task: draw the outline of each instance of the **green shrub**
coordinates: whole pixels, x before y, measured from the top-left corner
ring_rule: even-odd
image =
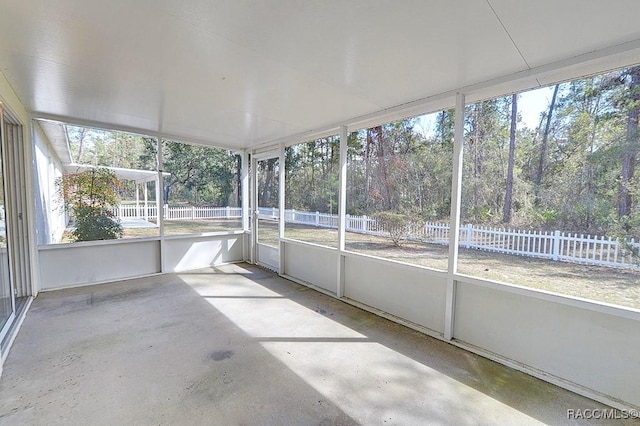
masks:
[[[75,241],[88,241],[114,239],[121,238],[123,234],[123,229],[121,225],[113,219],[111,212],[98,207],[85,205],[78,208],[75,212],[76,220],[75,225],[76,229],[72,233]]]
[[[106,168],[92,168],[81,172],[64,175],[56,181],[57,188],[60,195],[64,200],[64,209],[74,215],[76,227],[72,234],[74,241],[85,241],[115,239],[122,237],[123,229],[121,225],[115,221],[111,209],[119,204],[117,189],[123,186],[114,173]]]
[[[410,217],[406,215],[393,212],[386,211],[377,213],[372,216],[384,231],[388,232],[392,241],[394,246],[400,246],[402,242],[406,240],[410,229],[411,221]]]

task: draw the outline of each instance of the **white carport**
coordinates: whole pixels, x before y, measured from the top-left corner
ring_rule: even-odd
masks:
[[[154,193],[158,195],[159,189],[159,173],[154,171],[146,170],[122,168],[118,167],[106,167],[100,166],[100,168],[104,168],[113,172],[118,179],[133,181],[135,185],[135,214],[133,217],[149,221],[150,212],[148,200],[148,194],[149,190],[148,186],[149,182],[154,184]],[[71,163],[64,166],[67,173],[82,172],[99,166]],[[143,205],[140,204],[140,190],[141,186],[143,191]],[[171,174],[167,172],[162,172],[162,176],[167,177]],[[162,206],[156,205],[156,210]],[[156,204],[160,201],[156,199]]]

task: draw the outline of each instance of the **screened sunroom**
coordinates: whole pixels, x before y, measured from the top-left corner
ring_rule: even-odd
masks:
[[[640,6],[637,2],[469,1],[226,2],[218,1],[146,2],[8,1],[0,5],[0,100],[2,147],[0,226],[1,339],[0,418],[12,423],[210,423],[216,414],[224,424],[364,424],[389,422],[398,424],[555,423],[603,419],[638,420],[640,388],[640,158]]]

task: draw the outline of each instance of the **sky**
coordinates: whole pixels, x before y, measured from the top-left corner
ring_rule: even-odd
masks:
[[[518,98],[518,109],[523,120],[517,125],[534,129],[539,125],[540,119],[540,113],[548,109],[553,93],[553,86],[552,86],[521,93]]]
[[[537,128],[540,123],[540,114],[544,111],[548,109],[553,93],[553,86],[520,93],[518,97],[518,112],[521,118],[518,124],[518,128],[523,128],[527,127],[533,129]],[[435,126],[435,118],[436,114],[430,114],[419,118],[416,127],[422,127],[422,133],[426,135],[434,134]]]

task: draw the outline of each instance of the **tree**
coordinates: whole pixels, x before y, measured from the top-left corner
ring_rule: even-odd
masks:
[[[279,158],[270,158],[256,162],[257,166],[258,184],[257,182],[258,207],[279,207]]]
[[[84,241],[114,239],[122,237],[124,228],[115,220],[111,209],[118,205],[118,188],[122,185],[114,173],[105,168],[91,168],[86,171],[64,175],[56,181],[59,194],[65,203],[63,208],[75,216],[75,229],[72,233],[74,241]]]
[[[640,115],[640,66],[630,69],[631,81],[629,87],[629,106],[627,116],[626,137],[625,144],[623,148],[621,161],[622,163],[619,189],[618,196],[618,217],[620,218],[631,215],[633,201],[630,186],[634,176],[635,168],[640,141],[639,140],[638,123]]]
[[[338,179],[339,157],[339,137],[331,136],[287,147],[285,151],[286,193],[286,208],[335,214],[338,206]]]
[[[548,142],[553,114],[560,85],[558,83],[554,88],[552,97],[546,117],[546,122],[543,134],[537,170],[535,177],[535,203],[539,205],[539,193],[540,187],[543,177],[548,146]]]
[[[504,202],[506,170],[505,152],[508,145],[509,135],[510,102],[508,98],[497,98],[490,100],[484,101],[468,106],[465,116],[465,125],[466,131],[463,168],[462,207],[462,218],[477,223],[496,223],[502,219]]]
[[[518,110],[517,105],[517,94],[512,94],[511,114],[511,118],[509,142],[508,171],[507,172],[505,198],[503,213],[503,223],[510,223],[513,204],[513,186],[515,162],[516,142],[516,137],[517,115]]]
[[[193,205],[206,204],[212,204],[217,206],[240,205],[239,194],[236,190],[238,186],[237,164],[240,160],[239,156],[225,150],[168,141],[163,144],[163,155],[164,171],[171,173],[165,180],[165,202],[176,201],[188,202]]]

